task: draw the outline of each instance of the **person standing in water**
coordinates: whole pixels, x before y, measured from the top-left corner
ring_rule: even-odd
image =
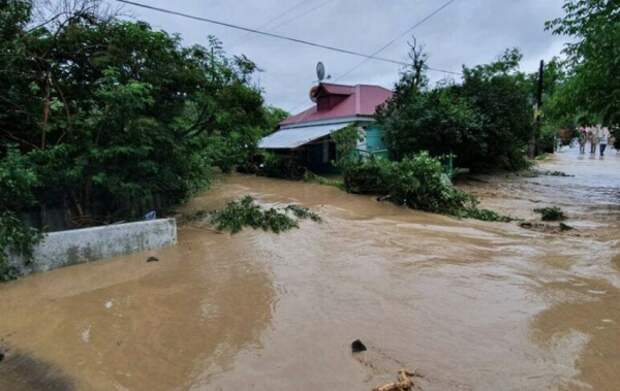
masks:
[[[599,131],[598,138],[600,149],[600,156],[603,157],[609,140],[610,135],[609,128],[605,127],[599,125],[598,127]]]
[[[591,148],[591,152],[590,150],[591,155],[595,155],[598,142],[598,130],[596,126],[591,126],[593,127],[588,127],[589,140]]]
[[[585,154],[585,148],[587,140],[587,132],[585,127],[581,126],[578,130],[578,136],[579,150],[580,154]]]

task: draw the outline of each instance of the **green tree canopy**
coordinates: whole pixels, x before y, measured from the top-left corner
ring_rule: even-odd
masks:
[[[386,132],[386,141],[393,156],[398,160],[421,151],[428,151],[435,156],[450,154],[456,155],[458,165],[474,169],[497,168],[515,169],[523,166],[525,147],[532,131],[532,100],[530,83],[526,75],[517,70],[522,55],[516,50],[509,50],[492,63],[471,68],[464,67],[462,84],[441,83],[433,88],[429,87],[424,74],[426,57],[419,49],[413,46],[411,56],[413,65],[403,73],[395,88],[394,97],[378,111],[378,120]]]
[[[152,29],[147,23],[122,20],[98,13],[95,0],[50,22],[36,25],[30,1],[0,0],[1,41],[0,46],[0,159],[6,158],[9,145],[16,146],[41,182],[35,195],[40,206],[70,209],[73,223],[78,225],[105,222],[135,217],[152,208],[164,208],[177,202],[208,182],[210,167],[215,166],[228,170],[254,153],[257,141],[271,125],[273,114],[265,109],[261,91],[253,85],[252,76],[258,69],[246,56],[227,57],[217,39],[210,37],[207,46],[182,46],[180,37]]]
[[[565,0],[563,7],[566,15],[547,22],[546,27],[555,34],[568,36],[572,41],[566,44],[565,51],[568,57],[568,69],[570,76],[562,88],[561,97],[562,111],[576,113],[584,112],[600,116],[606,124],[620,124],[620,5],[617,0]]]

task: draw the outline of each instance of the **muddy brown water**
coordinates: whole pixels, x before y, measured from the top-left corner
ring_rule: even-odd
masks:
[[[322,214],[324,223],[303,222],[300,229],[278,235],[248,230],[234,236],[187,224],[180,229],[178,247],[70,267],[0,285],[0,347],[7,355],[0,363],[0,390],[367,390],[395,379],[398,368],[416,369],[418,390],[620,390],[620,157],[613,152],[603,160],[580,156],[568,149],[540,165],[541,170],[562,170],[574,177],[485,176],[459,184],[482,197],[483,205],[523,219],[536,219],[533,208],[559,204],[567,213],[574,230],[557,235],[523,229],[515,223],[489,223],[465,220],[407,210],[363,196],[348,195],[333,187],[235,175],[220,180],[212,190],[193,199],[183,212],[220,207],[226,200],[250,193],[265,204],[298,202]],[[352,356],[349,343],[359,337],[369,350]],[[160,262],[145,263],[148,256],[157,256]]]

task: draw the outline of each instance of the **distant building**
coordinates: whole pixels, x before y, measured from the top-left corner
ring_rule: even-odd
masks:
[[[357,149],[359,154],[386,154],[386,150],[381,129],[376,125],[374,118],[377,108],[391,98],[393,92],[380,86],[366,85],[358,85],[354,86],[325,83],[321,83],[310,90],[310,98],[316,105],[300,113],[290,116],[279,124],[279,130],[261,140],[259,147],[276,153],[290,155],[297,158],[311,170],[322,171],[328,170],[331,166],[331,162],[336,159],[336,151],[335,144],[329,135],[352,124],[359,126],[361,139],[358,143]]]

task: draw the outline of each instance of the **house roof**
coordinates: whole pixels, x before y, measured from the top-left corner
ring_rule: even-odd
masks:
[[[394,94],[389,90],[380,86],[368,85],[357,85],[353,86],[328,83],[322,83],[318,86],[327,94],[334,95],[347,96],[342,101],[330,109],[319,111],[316,104],[312,107],[297,114],[290,116],[280,123],[280,127],[285,127],[298,124],[323,120],[357,116],[370,117],[374,116],[378,106],[386,102]]]
[[[347,126],[347,123],[338,124],[298,127],[283,129],[263,138],[259,144],[259,148],[264,149],[294,149],[335,132]]]

